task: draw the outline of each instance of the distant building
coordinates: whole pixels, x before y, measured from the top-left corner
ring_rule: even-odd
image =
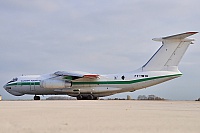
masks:
[[[155,100],[156,98],[156,96],[154,95],[149,95],[148,98],[148,100]]]
[[[131,96],[129,95],[127,95],[127,100],[131,100]]]
[[[148,97],[144,95],[139,95],[138,98],[138,100],[164,100],[164,98],[161,98],[154,95],[148,95]]]
[[[155,100],[164,100],[164,98],[156,97],[155,96]]]
[[[139,95],[138,98],[138,100],[147,100],[147,97],[144,95]]]

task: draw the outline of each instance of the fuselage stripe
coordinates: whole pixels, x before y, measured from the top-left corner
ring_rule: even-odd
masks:
[[[152,77],[139,79],[134,80],[120,81],[100,81],[86,82],[72,82],[72,85],[78,85],[93,84],[130,84],[142,82],[147,81],[158,79],[172,77],[177,77],[183,75],[181,74],[176,74],[174,75],[160,76],[156,77]]]

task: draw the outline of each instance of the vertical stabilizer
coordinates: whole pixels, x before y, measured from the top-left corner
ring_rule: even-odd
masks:
[[[155,38],[152,40],[157,41],[161,41],[162,43],[162,45],[157,51],[143,67],[142,65],[142,70],[145,71],[152,71],[167,70],[171,70],[175,68],[177,68],[178,65],[185,52],[190,44],[192,44],[192,41],[194,41],[194,39],[191,39],[185,38],[192,35],[197,33],[199,32],[187,32],[185,33],[179,34],[166,37],[159,38]]]

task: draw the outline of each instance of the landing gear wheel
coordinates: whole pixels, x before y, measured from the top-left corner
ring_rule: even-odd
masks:
[[[77,100],[83,100],[83,96],[82,95],[78,95],[77,98]]]
[[[34,99],[35,100],[40,100],[40,96],[36,96],[35,94]]]
[[[94,100],[99,100],[99,97],[94,97]]]
[[[87,98],[87,100],[93,100],[94,98],[94,96],[92,95],[88,95]]]

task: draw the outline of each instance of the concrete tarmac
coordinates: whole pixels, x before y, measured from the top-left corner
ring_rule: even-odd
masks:
[[[81,101],[73,100],[65,100],[61,101],[0,101],[0,133],[135,133],[200,133],[200,102],[190,101],[144,101],[126,100],[120,101],[112,100]]]

